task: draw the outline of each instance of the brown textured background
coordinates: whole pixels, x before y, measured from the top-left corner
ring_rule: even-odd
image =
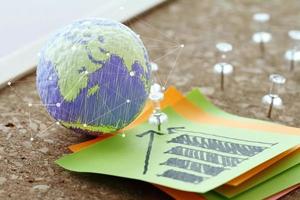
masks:
[[[167,85],[175,85],[184,93],[195,87],[201,87],[203,92],[218,106],[227,111],[242,116],[266,120],[266,108],[261,105],[261,98],[269,89],[268,77],[270,73],[279,73],[284,75],[288,81],[280,93],[284,102],[284,107],[280,110],[275,110],[272,121],[300,128],[300,65],[296,66],[296,70],[292,73],[288,71],[288,65],[283,59],[283,53],[290,46],[290,41],[287,35],[287,30],[300,28],[300,4],[299,0],[196,0],[180,0],[167,3],[158,7],[128,23],[140,35],[148,49],[152,59],[160,65],[159,79],[164,83],[168,80]],[[35,75],[32,74],[0,91],[0,199],[127,199],[168,199],[169,197],[149,184],[142,182],[102,175],[71,173],[55,165],[54,161],[62,155],[68,153],[67,146],[87,139],[57,125],[52,125],[53,121],[41,105],[35,87]],[[233,44],[234,50],[229,60],[236,67],[233,75],[226,78],[226,92],[221,92],[219,88],[219,78],[212,72],[213,65],[219,60],[214,46],[217,41],[227,41]],[[259,11],[271,12],[272,18],[267,29],[273,33],[273,41],[267,45],[267,54],[264,60],[259,59],[259,47],[249,40],[256,27],[252,20],[252,14]],[[300,190],[288,195],[282,199],[300,199]],[[33,103],[33,107],[28,107],[29,102]],[[30,136],[34,136],[34,141],[30,141]],[[185,48],[180,48],[180,44],[184,44]]]

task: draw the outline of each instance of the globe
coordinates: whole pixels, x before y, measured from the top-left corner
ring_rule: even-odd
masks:
[[[53,34],[39,54],[39,60],[37,68],[37,89],[42,102],[51,116],[61,124],[66,127],[80,133],[95,135],[112,132],[121,129],[130,123],[139,115],[143,108],[149,92],[150,86],[150,64],[147,52],[139,36],[126,26],[118,22],[107,19],[94,19],[88,19],[80,20],[66,26],[57,32]]]

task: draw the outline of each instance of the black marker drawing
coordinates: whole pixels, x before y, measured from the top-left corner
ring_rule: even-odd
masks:
[[[169,178],[176,180],[197,184],[201,183],[205,178],[201,176],[197,176],[193,174],[191,174],[184,172],[173,170],[168,170],[163,173],[163,174],[157,176],[159,176]]]
[[[173,147],[169,150],[164,153],[169,154],[170,154],[182,156],[198,160],[215,164],[220,165],[222,165],[224,167],[234,167],[238,164],[247,159],[248,158],[242,158],[230,156],[226,156],[224,155],[206,151],[202,150],[198,150],[190,148],[179,146],[175,146],[177,147]]]
[[[236,138],[232,138],[225,136],[220,136],[214,134],[185,130],[185,127],[168,127],[167,131],[169,135],[175,135],[167,141],[169,149],[165,150],[163,154],[171,156],[159,164],[164,169],[163,173],[156,176],[194,184],[198,184],[212,177],[217,176],[223,172],[239,166],[239,164],[248,159],[277,144],[275,143],[266,143],[258,141],[245,140]],[[139,137],[150,136],[145,157],[143,173],[145,175],[148,171],[151,153],[155,135],[162,135],[164,134],[153,130],[150,130],[135,136]]]
[[[144,164],[144,169],[143,174],[146,174],[148,170],[149,161],[151,152],[154,139],[154,135],[156,134],[157,135],[163,135],[162,133],[151,130],[148,131],[141,134],[138,134],[137,137],[142,137],[146,135],[150,135],[150,137],[147,150]]]
[[[178,133],[177,130],[183,130],[186,128],[184,127],[169,127],[171,128],[167,128],[168,132],[168,134],[171,134]]]
[[[246,160],[277,144],[278,143],[268,143],[257,141],[234,138],[208,133],[185,130],[185,127],[171,127],[167,128],[168,134],[175,135],[166,142],[170,145],[170,148],[164,151],[164,154],[172,156],[161,163],[158,164],[165,167],[163,173],[157,176],[189,183],[198,184],[210,178],[218,175],[225,171],[230,170]],[[146,174],[151,148],[147,152],[144,171]],[[152,131],[150,136],[152,141],[156,131]],[[149,142],[150,147],[153,142]]]
[[[245,156],[253,156],[267,148],[268,147],[251,145],[247,144],[247,145],[234,142],[230,142],[217,139],[208,138],[208,137],[197,136],[193,135],[184,134],[177,137],[171,139],[168,143],[174,143],[191,146],[196,147],[198,147],[206,149],[218,151],[231,154]]]
[[[192,171],[207,175],[211,176],[215,176],[219,174],[221,172],[225,170],[226,170],[226,168],[214,166],[209,165],[192,161],[188,160],[181,159],[177,158],[169,158],[168,160],[163,163],[161,163],[161,165],[165,165],[173,167],[175,167]]]

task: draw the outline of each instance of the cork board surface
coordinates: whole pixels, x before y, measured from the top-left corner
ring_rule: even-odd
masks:
[[[300,128],[300,64],[296,65],[295,72],[289,72],[288,63],[283,60],[283,53],[290,47],[291,43],[287,35],[287,30],[300,28],[300,3],[296,0],[246,0],[242,1],[232,0],[179,0],[166,3],[127,23],[134,30],[140,35],[149,51],[152,59],[159,64],[160,69],[158,78],[162,84],[174,85],[184,93],[195,87],[200,87],[213,103],[228,112],[247,117],[266,120],[267,108],[261,104],[261,97],[269,91],[270,84],[267,77],[272,73],[279,73],[287,77],[287,82],[280,91],[284,104],[283,108],[279,110],[274,110],[272,121]],[[66,146],[89,139],[76,134],[55,124],[41,105],[35,86],[35,74],[31,74],[0,91],[0,199],[146,199],[170,199],[167,195],[147,183],[103,175],[70,173],[55,165],[54,161],[63,154],[69,153]],[[213,66],[219,58],[214,46],[218,41],[226,41],[233,44],[234,50],[228,59],[235,67],[234,74],[225,78],[225,93],[219,89],[219,77],[213,73]],[[252,14],[261,11],[270,13],[272,17],[267,29],[273,34],[273,41],[266,45],[266,55],[264,60],[260,59],[259,47],[251,42],[251,36],[256,29],[255,25],[252,21]],[[282,199],[300,199],[300,189],[287,195]],[[34,104],[29,108],[28,103]],[[30,141],[31,136],[34,140]]]

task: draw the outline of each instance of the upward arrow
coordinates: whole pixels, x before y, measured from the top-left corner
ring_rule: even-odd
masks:
[[[147,135],[150,135],[150,137],[147,150],[145,159],[144,164],[144,169],[143,174],[145,175],[147,173],[148,169],[149,161],[152,148],[154,137],[155,133],[157,135],[163,135],[163,133],[157,132],[152,130],[148,130],[150,131],[147,131],[143,133],[136,135],[138,137],[143,137]]]

